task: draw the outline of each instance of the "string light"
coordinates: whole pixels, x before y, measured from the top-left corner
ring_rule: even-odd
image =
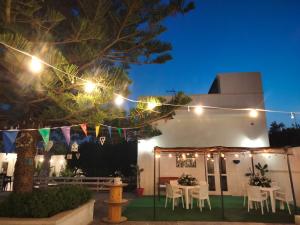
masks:
[[[29,66],[29,69],[34,73],[40,73],[43,68],[43,64],[42,64],[41,60],[34,56],[32,56]]]
[[[224,153],[221,153],[221,157],[224,158],[225,157]]]
[[[147,104],[147,109],[149,110],[153,110],[157,105],[157,103],[153,101],[149,102]]]
[[[235,154],[234,157],[237,158],[240,156],[237,154]]]
[[[249,152],[249,157],[253,157],[254,156],[250,153]]]
[[[172,154],[170,152],[168,155],[169,158],[172,158]]]
[[[251,109],[249,112],[249,116],[252,118],[254,118],[258,117],[258,111],[255,109]]]
[[[186,160],[186,154],[182,154],[182,159],[185,160]]]
[[[290,115],[290,116],[292,120],[295,119],[295,113],[291,112]]]
[[[96,88],[96,84],[90,81],[87,81],[85,84],[84,91],[85,89],[85,92],[89,94],[93,92]]]
[[[207,157],[210,158],[211,156],[210,152],[209,154],[208,152]]]
[[[121,106],[123,104],[124,100],[122,96],[121,95],[117,95],[117,97],[115,99],[115,103],[117,106]]]
[[[160,158],[160,154],[156,153],[158,154],[155,154],[155,158]]]
[[[202,106],[199,106],[195,107],[194,111],[197,115],[201,115],[203,112],[204,111]]]
[[[198,153],[195,153],[195,157],[198,158]]]

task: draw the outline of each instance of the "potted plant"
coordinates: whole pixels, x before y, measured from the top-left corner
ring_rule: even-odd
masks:
[[[254,167],[260,172],[256,174],[254,172],[250,170],[250,173],[245,173],[247,174],[245,175],[250,177],[249,182],[249,184],[253,186],[270,187],[271,185],[271,179],[265,176],[268,171],[268,165],[266,164],[263,166],[259,163]]]
[[[140,181],[140,177],[141,173],[145,170],[144,169],[139,167],[139,165],[131,165],[132,169],[133,167],[133,172],[136,176],[137,182],[136,195],[139,197],[143,196],[144,188],[141,188]]]

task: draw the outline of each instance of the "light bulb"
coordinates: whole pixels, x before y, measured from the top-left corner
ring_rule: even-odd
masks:
[[[224,158],[225,157],[224,153],[221,153],[221,157]]]
[[[211,156],[210,152],[209,154],[208,152],[207,157],[210,158]]]
[[[147,108],[148,110],[152,110],[157,106],[156,102],[148,102],[147,104]]]
[[[203,112],[204,111],[202,106],[199,106],[195,107],[194,111],[197,115],[201,115]]]
[[[251,109],[249,112],[249,116],[252,118],[254,118],[258,117],[258,111],[255,109]]]
[[[253,157],[253,156],[250,152],[249,157]]]
[[[186,154],[182,154],[182,159],[185,160],[186,158]]]
[[[160,158],[160,154],[156,154],[155,156],[156,158]]]
[[[237,154],[234,155],[236,159],[237,158],[240,156]]]
[[[198,153],[195,153],[195,157],[198,158]]]
[[[116,95],[118,96],[114,99],[116,100],[114,101],[117,106],[119,106],[123,104],[124,100],[124,98],[120,95]]]
[[[90,94],[91,93],[96,89],[96,84],[90,81],[89,81],[87,82],[86,83],[84,89],[86,93]]]
[[[172,158],[172,154],[171,153],[167,156],[170,158]]]
[[[43,64],[42,64],[41,60],[34,56],[33,56],[30,62],[29,67],[29,68],[33,73],[37,73],[41,72],[42,68],[43,68]]]

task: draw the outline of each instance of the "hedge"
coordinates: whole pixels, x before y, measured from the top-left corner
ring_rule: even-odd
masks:
[[[6,217],[29,218],[43,218],[50,217],[58,213],[68,210],[76,208],[81,205],[85,203],[91,199],[91,192],[83,187],[71,186],[62,186],[54,188],[35,190],[31,193],[11,193],[4,201],[0,203],[0,217]]]

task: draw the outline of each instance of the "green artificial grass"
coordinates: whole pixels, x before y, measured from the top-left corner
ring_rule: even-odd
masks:
[[[219,196],[210,196],[212,210],[210,211],[206,203],[206,201],[202,212],[196,206],[195,201],[193,209],[183,209],[181,203],[172,211],[171,201],[169,201],[167,208],[164,208],[164,197],[156,200],[156,220],[161,221],[220,221],[249,222],[278,223],[294,223],[294,216],[289,214],[286,208],[284,210],[280,210],[278,205],[276,209],[276,213],[267,212],[265,207],[265,214],[261,215],[261,209],[252,209],[248,214],[247,207],[243,207],[243,197],[228,196],[224,196],[225,219],[222,218],[221,197]],[[153,220],[153,197],[141,197],[131,201],[125,209],[123,214],[131,221],[149,221]],[[270,210],[271,212],[271,205]]]

